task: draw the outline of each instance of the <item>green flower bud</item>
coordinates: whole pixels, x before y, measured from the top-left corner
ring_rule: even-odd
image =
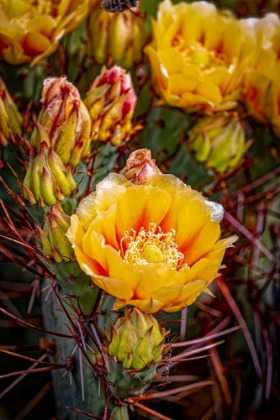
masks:
[[[119,399],[128,398],[133,396],[137,396],[145,391],[146,387],[151,383],[156,373],[157,364],[162,360],[162,355],[170,348],[164,345],[164,339],[167,334],[164,329],[159,327],[157,320],[150,314],[142,313],[139,309],[135,308],[131,311],[126,309],[124,317],[119,318],[109,331],[104,329],[109,343],[107,348],[109,356],[110,371],[107,376],[107,380],[111,391],[114,396]]]
[[[55,206],[52,206],[49,213],[50,213],[52,218],[56,223],[59,227],[63,233],[66,233],[70,226],[70,216],[66,214],[62,208],[60,203],[58,201]]]
[[[115,408],[114,409],[111,415],[112,420],[129,420],[128,406],[127,405],[123,405]]]
[[[113,18],[112,15],[98,7],[95,8],[93,7],[88,19],[88,31],[89,49],[89,53],[95,60],[98,64],[103,64],[107,61],[108,55],[109,36],[108,29],[110,25]]]
[[[104,66],[100,75],[95,79],[88,92],[84,101],[92,120],[92,128],[91,133],[93,140],[98,140],[106,142],[110,142],[117,147],[124,141],[129,140],[131,132],[132,126],[131,122],[135,107],[137,98],[133,88],[131,76],[119,67],[115,66],[108,71]]]
[[[88,23],[89,55],[91,55],[98,64],[106,64],[112,61],[116,64],[126,68],[132,68],[136,62],[140,62],[143,58],[143,48],[148,43],[149,37],[149,33],[145,27],[145,20],[138,17],[129,10],[119,13],[109,13],[99,7],[99,3],[92,6],[92,10],[89,16]]]
[[[16,105],[10,95],[4,82],[0,76],[0,145],[7,146],[12,134],[21,134],[21,130],[22,118],[18,110]]]
[[[54,205],[58,199],[62,201],[65,196],[70,196],[77,187],[72,175],[72,169],[69,165],[67,169],[63,164],[59,156],[55,153],[53,149],[48,147],[47,142],[42,142],[38,154],[35,158],[31,155],[26,174],[23,183],[23,187],[24,197],[33,205],[37,203],[42,207],[46,205]]]
[[[253,141],[246,141],[246,136],[244,126],[237,112],[228,113],[224,112],[216,115],[202,118],[189,133],[189,143],[191,151],[195,153],[196,159],[200,162],[204,163],[206,167],[216,170],[218,172],[227,172],[231,171],[237,166]]]
[[[64,165],[70,164],[76,167],[79,162],[90,154],[90,133],[91,121],[87,110],[81,99],[78,90],[64,77],[60,78],[49,78],[45,80],[42,95],[43,108],[40,113],[31,137],[31,145],[38,151],[42,142],[46,142],[54,151],[59,157]]]
[[[43,230],[36,226],[43,253],[47,257],[52,261],[55,261],[59,263],[63,261],[65,262],[74,261],[76,260],[74,252],[68,239],[65,234],[68,229],[70,225],[70,217],[63,210],[60,204],[57,203],[53,206],[51,206],[50,210],[44,217],[45,222],[44,225]]]
[[[110,343],[108,349],[109,355],[116,357],[117,361],[121,363],[125,369],[141,369],[146,368],[161,361],[164,348],[164,343],[165,330],[160,328],[157,321],[152,315],[143,313],[135,307],[132,312],[128,311],[126,312],[125,317],[119,319],[112,328],[111,336],[109,333]]]

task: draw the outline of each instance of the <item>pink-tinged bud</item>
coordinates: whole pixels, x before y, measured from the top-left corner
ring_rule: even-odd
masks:
[[[16,105],[10,95],[4,82],[0,76],[0,145],[7,146],[12,135],[21,134],[21,130],[22,118],[18,110]]]
[[[108,70],[103,66],[100,76],[95,79],[88,92],[84,102],[89,111],[90,116],[92,120],[92,136],[93,140],[98,140],[106,142],[110,142],[117,147],[123,142],[129,140],[132,129],[132,117],[135,109],[137,97],[134,91],[130,74],[120,67],[116,66]]]
[[[76,87],[66,80],[66,76],[59,78],[51,78],[45,79],[42,94],[42,99],[43,107],[35,124],[36,127],[33,132],[31,138],[31,144],[38,151],[41,143],[44,141],[56,152],[65,165],[71,164],[75,166],[84,158],[90,154],[90,134],[91,120],[88,112],[80,97],[80,95]]]
[[[125,177],[129,180],[138,185],[146,183],[152,176],[163,174],[162,173],[157,166],[154,159],[151,158],[151,151],[147,149],[140,149],[131,153],[126,163],[126,168]]]

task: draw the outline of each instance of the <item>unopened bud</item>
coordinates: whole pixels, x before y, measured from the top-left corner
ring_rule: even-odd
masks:
[[[66,80],[66,76],[59,78],[49,78],[44,81],[44,85],[42,93],[42,99],[43,107],[40,113],[31,137],[31,145],[38,151],[41,143],[45,141],[54,151],[65,165],[71,164],[75,166],[90,153],[90,133],[91,121],[87,110],[81,99],[77,88],[72,84]]]
[[[72,169],[70,166],[66,169],[59,156],[55,153],[53,149],[48,147],[47,143],[43,142],[40,146],[39,153],[35,158],[31,155],[26,174],[23,183],[24,197],[32,204],[38,203],[42,208],[46,205],[54,205],[58,199],[62,201],[65,196],[70,196],[77,186],[72,175]]]
[[[129,140],[131,129],[132,131],[132,118],[136,104],[137,97],[134,91],[130,75],[122,68],[115,66],[108,71],[104,66],[100,75],[96,78],[87,94],[84,102],[89,111],[90,116],[92,120],[92,136],[93,140],[98,140],[106,142],[110,142],[117,147],[124,141]]]
[[[115,356],[118,361],[127,369],[142,369],[157,363],[162,359],[162,355],[164,351],[164,344],[165,330],[160,328],[157,321],[152,315],[143,313],[135,307],[132,312],[127,311],[125,317],[118,320],[112,329],[111,336],[109,333],[110,343],[108,348],[110,356]],[[160,346],[160,352],[158,347],[158,346]]]
[[[131,153],[126,163],[126,170],[124,174],[126,178],[134,183],[139,185],[144,184],[153,176],[162,174],[162,173],[157,166],[154,159],[151,158],[151,151],[148,149],[140,149]]]
[[[149,34],[145,26],[145,20],[128,10],[118,13],[109,13],[101,8],[96,4],[89,15],[88,24],[89,54],[93,57],[96,62],[100,64],[105,64],[112,60],[114,64],[120,65],[126,68],[131,68],[136,63],[141,61],[143,57],[143,48],[148,42],[149,38]]]
[[[11,137],[11,133],[14,134],[21,134],[21,130],[22,118],[18,110],[16,105],[10,95],[4,82],[0,76],[0,145],[7,146]]]
[[[206,167],[216,170],[218,172],[227,172],[233,170],[238,164],[252,143],[252,141],[246,141],[246,136],[244,126],[237,112],[232,112],[230,113],[222,113],[201,119],[194,127],[189,134],[189,139],[190,149],[195,153],[196,159],[200,162],[204,163]]]
[[[43,230],[36,226],[39,237],[39,242],[41,243],[43,254],[51,260],[59,263],[63,261],[66,262],[75,261],[75,257],[73,249],[68,239],[65,234],[70,225],[70,217],[63,210],[60,204],[58,202],[55,206],[51,206],[50,210],[44,217],[45,221],[44,225]]]
[[[139,309],[135,308],[132,311],[127,308],[123,317],[119,318],[110,331],[105,330],[109,344],[108,349],[109,357],[110,371],[107,376],[108,383],[114,384],[110,389],[113,395],[117,398],[127,398],[141,394],[152,381],[156,373],[156,369],[158,364],[162,359],[163,354],[169,350],[169,346],[164,345],[165,336],[169,333],[160,327],[156,319],[150,314],[142,313]]]

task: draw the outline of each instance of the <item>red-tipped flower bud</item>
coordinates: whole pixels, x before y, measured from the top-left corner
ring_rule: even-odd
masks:
[[[137,97],[134,91],[130,74],[120,67],[116,66],[108,70],[104,66],[99,77],[97,77],[91,86],[85,98],[85,104],[89,111],[90,116],[92,120],[92,136],[93,140],[100,140],[106,142],[110,142],[114,145],[118,146],[124,141],[128,141],[132,126],[132,118],[136,104]]]
[[[84,158],[90,154],[90,129],[91,123],[89,114],[80,97],[80,94],[75,86],[66,80],[66,76],[59,78],[49,78],[45,80],[42,92],[42,99],[43,107],[35,124],[36,126],[32,134],[31,140],[31,144],[38,152],[41,142],[46,141],[48,145],[52,147],[65,165],[71,164],[75,166]]]

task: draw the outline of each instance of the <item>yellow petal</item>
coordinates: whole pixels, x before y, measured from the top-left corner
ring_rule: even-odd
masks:
[[[214,104],[219,103],[222,101],[222,96],[220,90],[218,86],[207,81],[201,81],[198,85],[198,86],[195,93],[200,96],[204,96],[207,101],[214,103]]]
[[[171,198],[166,191],[148,186],[137,185],[126,190],[126,193],[119,197],[117,205],[117,211],[116,222],[118,231],[117,234],[120,239],[125,236],[125,232],[133,229],[138,233],[142,226],[147,232],[149,228],[150,223],[160,224],[168,210],[171,203]]]
[[[185,261],[190,265],[194,263],[195,261],[212,247],[220,236],[220,230],[219,223],[215,221],[211,221],[211,211],[205,204],[203,197],[200,198],[196,197],[186,203],[178,215],[177,226],[176,230],[177,234],[176,239],[179,249],[185,256]]]
[[[97,185],[96,192],[90,194],[81,201],[77,209],[77,214],[82,225],[86,229],[92,221],[96,216],[98,211],[104,211],[108,209],[117,199],[120,196],[126,192],[127,187],[132,186],[132,185],[124,176],[116,174],[111,174]]]
[[[85,232],[80,223],[78,216],[75,214],[70,217],[71,222],[70,226],[66,234],[71,244],[76,244],[80,247],[82,247],[82,242]]]
[[[118,299],[115,303],[113,309],[115,310],[120,308],[126,305],[130,305],[134,306],[138,308],[143,312],[150,313],[155,313],[162,309],[162,307],[163,303],[154,299],[144,300],[124,300]]]
[[[186,78],[181,74],[177,74],[175,75],[171,75],[169,78],[169,91],[176,95],[180,96],[183,92],[187,91],[194,92],[198,89],[199,83],[197,79],[193,78]]]
[[[130,300],[133,295],[133,291],[130,286],[131,285],[122,279],[100,276],[95,276],[93,279],[95,283],[109,294],[123,300]]]
[[[106,245],[111,245],[114,249],[119,250],[119,242],[116,235],[116,217],[117,209],[116,205],[112,205],[109,209],[105,211],[99,212],[96,218],[92,222],[88,228],[87,232],[85,236],[84,241],[90,240],[91,234],[96,234],[102,236],[103,240]]]
[[[85,271],[89,276],[93,277],[93,282],[94,280],[96,275],[102,275],[106,274],[106,273],[103,268],[99,263],[91,258],[88,257],[78,245],[75,245],[74,251],[78,262],[83,271]]]
[[[27,23],[26,29],[30,32],[40,33],[48,38],[51,38],[53,32],[56,26],[56,21],[50,16],[44,15],[46,16],[39,16]]]
[[[23,42],[23,47],[25,51],[26,52],[30,54],[35,54],[43,52],[49,48],[51,44],[49,39],[45,36],[39,33],[34,32],[30,32],[28,33],[27,33]]]

